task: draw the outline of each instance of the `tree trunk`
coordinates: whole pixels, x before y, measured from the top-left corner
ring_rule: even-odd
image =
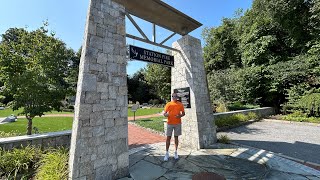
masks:
[[[27,135],[31,135],[32,133],[32,118],[31,117],[27,117],[28,122],[27,131]]]

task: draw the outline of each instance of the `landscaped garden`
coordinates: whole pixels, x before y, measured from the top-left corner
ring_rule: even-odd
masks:
[[[308,117],[308,115],[307,114],[300,111],[296,111],[292,113],[287,115],[276,115],[271,117],[271,118],[279,120],[284,120],[288,121],[301,122],[318,123],[320,123],[320,117]]]
[[[224,117],[218,118],[215,121],[215,125],[219,128],[225,128],[237,126],[249,121],[250,120],[258,120],[259,118],[260,117],[256,114],[251,112],[250,111],[247,115],[239,113],[231,115],[231,116]]]
[[[67,165],[69,157],[68,154],[68,149],[61,148],[53,149],[41,149],[38,147],[28,146],[26,147],[22,147],[18,149],[14,149],[9,151],[3,150],[0,147],[0,179],[33,179],[42,180],[46,179],[55,180],[67,179],[68,175],[68,165]]]

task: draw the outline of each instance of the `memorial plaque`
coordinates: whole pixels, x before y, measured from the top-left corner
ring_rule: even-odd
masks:
[[[190,87],[185,87],[187,88],[182,88],[174,89],[174,93],[178,93],[177,94],[179,98],[179,101],[183,104],[185,108],[191,108],[190,99]]]
[[[158,52],[153,51],[151,50],[145,49],[138,47],[130,45],[129,45],[128,51],[129,49],[129,58],[133,60],[138,60],[153,63],[164,65],[172,67],[174,66],[174,56],[169,55]]]

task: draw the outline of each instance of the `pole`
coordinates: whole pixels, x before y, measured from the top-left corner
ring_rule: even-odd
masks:
[[[134,112],[134,122],[135,120],[135,110]]]

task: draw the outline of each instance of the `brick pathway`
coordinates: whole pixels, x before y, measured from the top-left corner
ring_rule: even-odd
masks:
[[[140,127],[132,124],[128,124],[128,139],[129,149],[144,145],[162,142],[165,142],[166,138],[165,136],[162,136],[158,134],[151,132]]]
[[[160,135],[147,130],[138,126],[132,124],[128,124],[128,139],[129,149],[148,144],[158,143],[161,142],[165,142],[166,138],[166,137]],[[162,116],[158,114],[153,114],[155,115],[138,116],[134,118],[137,119],[142,119],[146,118],[157,117]],[[128,120],[131,121],[133,120],[133,117],[128,117]]]

